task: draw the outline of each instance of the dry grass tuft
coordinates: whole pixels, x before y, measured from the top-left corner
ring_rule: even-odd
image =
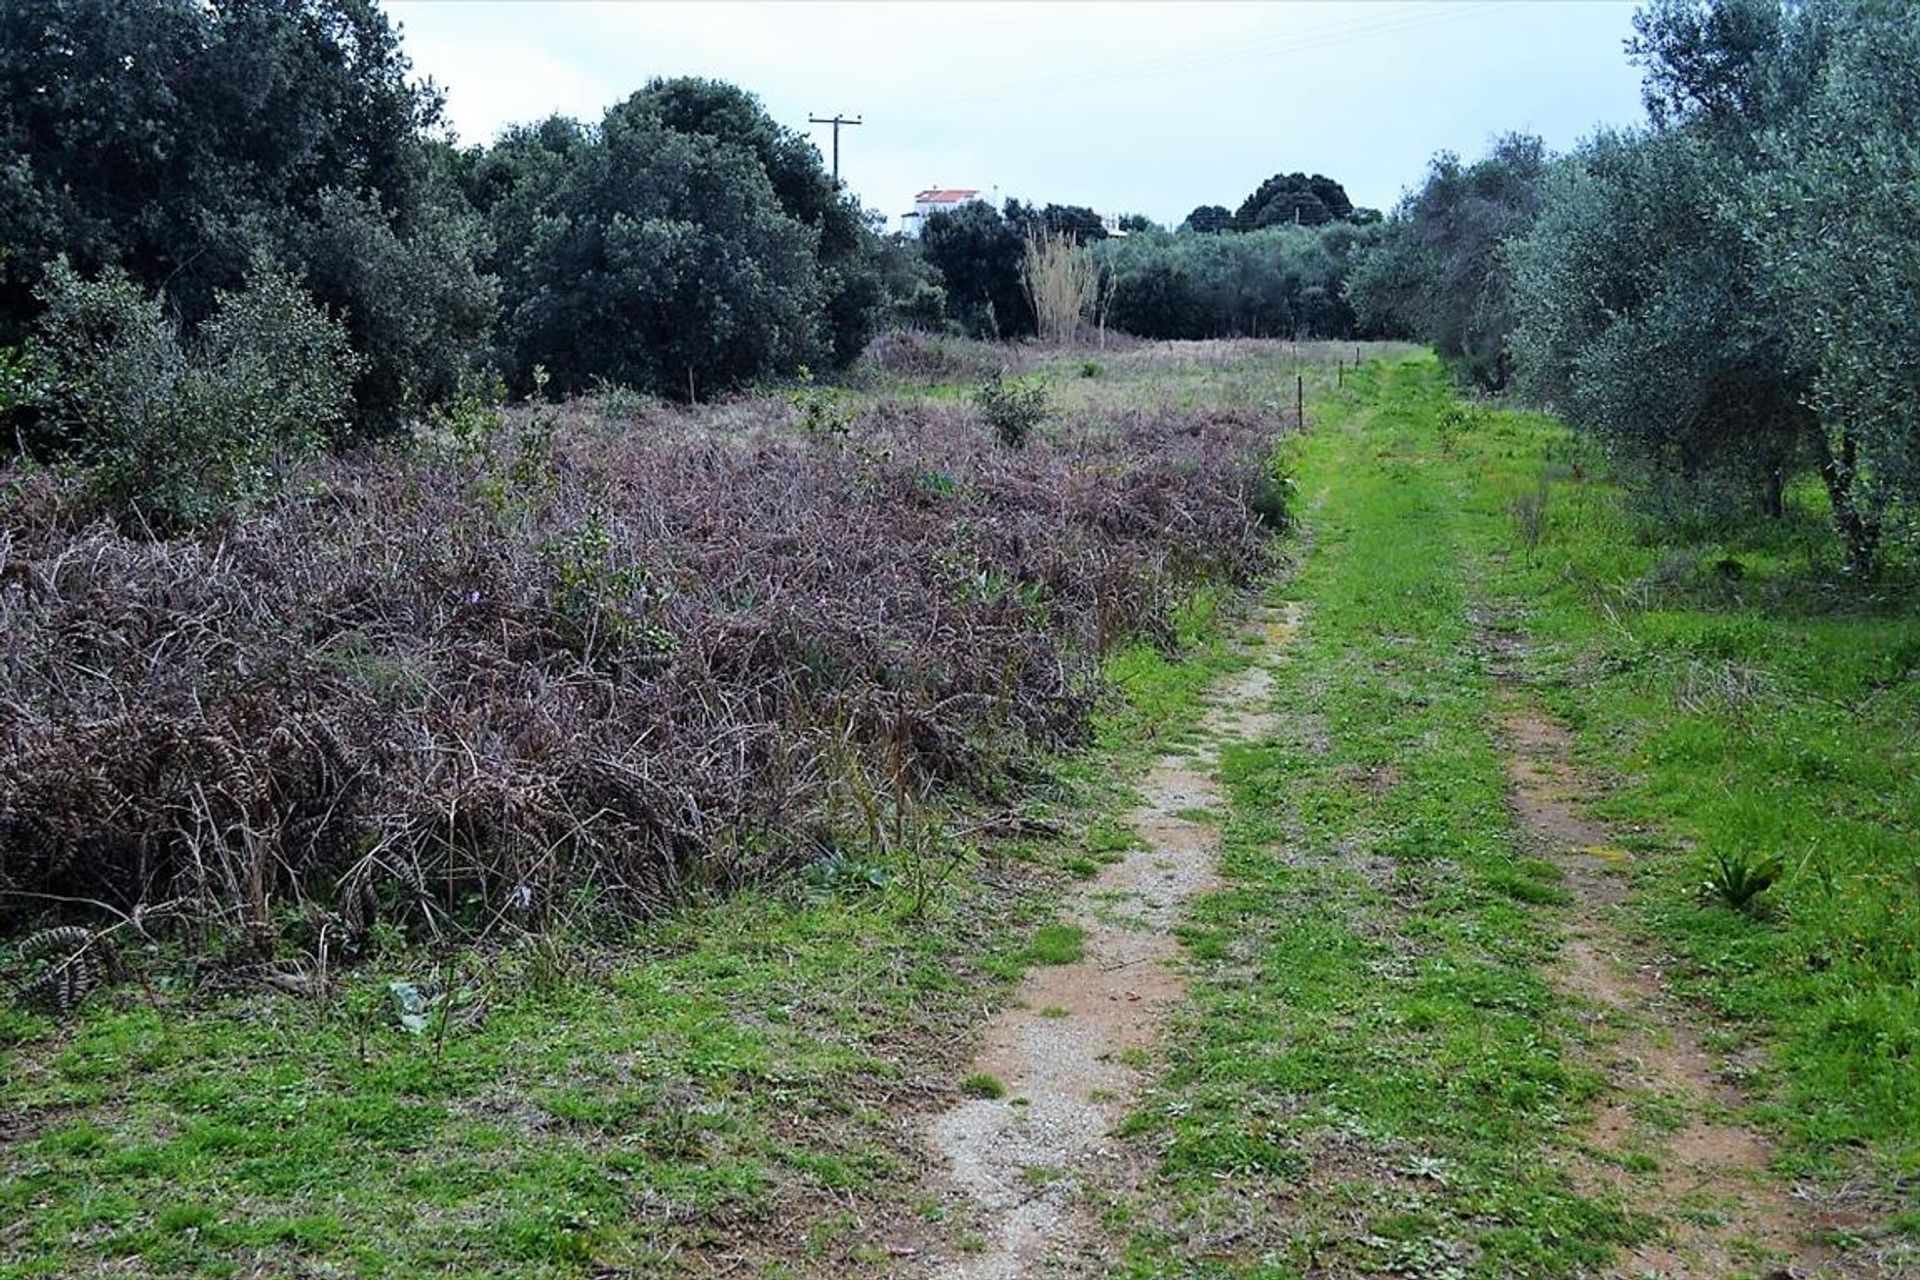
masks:
[[[1111,293],[1094,258],[1067,233],[1042,229],[1029,234],[1025,244],[1021,268],[1021,280],[1035,311],[1041,339],[1054,343],[1072,343],[1085,327],[1102,325],[1105,303]]]

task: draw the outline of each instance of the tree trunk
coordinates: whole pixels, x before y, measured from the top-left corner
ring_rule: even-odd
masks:
[[[1840,435],[1841,448],[1837,456],[1825,430],[1816,429],[1813,434],[1817,450],[1820,474],[1828,492],[1836,526],[1844,545],[1850,570],[1863,580],[1871,579],[1877,567],[1877,553],[1881,530],[1878,521],[1861,514],[1854,489],[1856,474],[1856,445],[1852,433],[1843,429]]]
[[[1785,517],[1784,498],[1785,468],[1775,464],[1767,469],[1762,500],[1764,514],[1773,521],[1780,521]]]

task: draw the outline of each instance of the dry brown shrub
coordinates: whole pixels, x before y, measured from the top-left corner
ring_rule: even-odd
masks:
[[[313,465],[285,496],[242,523],[171,541],[140,540],[89,516],[73,488],[47,475],[0,477],[0,926],[47,922],[49,897],[90,900],[113,912],[176,903],[188,942],[268,952],[358,933],[377,915],[438,935],[532,926],[584,903],[644,914],[701,885],[734,885],[818,858],[852,821],[837,803],[851,761],[895,792],[887,804],[1000,786],[1036,753],[1071,747],[1087,734],[1100,653],[1127,637],[1168,638],[1170,607],[1196,582],[1248,582],[1267,552],[1247,498],[1267,442],[1258,422],[1190,416],[1067,425],[1018,455],[993,447],[963,408],[894,403],[867,413],[830,442],[757,426],[720,433],[692,418],[655,415],[618,431],[575,412],[553,441],[546,483],[509,502],[467,462],[386,453]]]

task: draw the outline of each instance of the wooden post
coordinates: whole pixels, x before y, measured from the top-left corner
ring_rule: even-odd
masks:
[[[1296,405],[1297,427],[1300,432],[1304,433],[1304,374],[1296,374]]]

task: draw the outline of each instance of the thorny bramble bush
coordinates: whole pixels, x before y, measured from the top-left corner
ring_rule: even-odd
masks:
[[[491,485],[514,460],[426,450],[314,462],[248,520],[170,541],[143,540],[90,515],[85,491],[49,472],[0,473],[0,929],[46,921],[48,894],[171,923],[182,944],[242,956],[348,944],[377,920],[441,937],[538,924],[585,901],[632,914],[660,909],[694,886],[723,888],[830,857],[847,829],[833,802],[849,767],[883,783],[898,804],[1003,788],[1033,753],[1075,745],[1088,730],[1099,653],[1127,637],[1171,638],[1171,607],[1199,582],[1248,582],[1266,554],[1250,498],[1269,439],[1257,418],[1194,414],[1067,424],[1017,454],[995,446],[964,407],[882,403],[833,440],[764,427],[716,433],[690,414],[622,431],[575,416],[539,444],[544,479],[524,505],[494,502]],[[525,443],[507,423],[503,450]]]

